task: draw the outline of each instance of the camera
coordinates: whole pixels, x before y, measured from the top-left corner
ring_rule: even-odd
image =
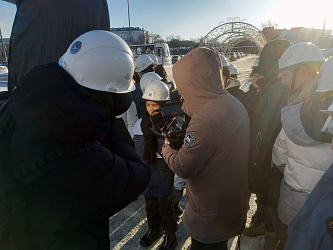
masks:
[[[162,109],[155,110],[154,112],[161,112],[163,116],[169,118],[163,126],[164,127],[160,127],[156,125],[152,122],[152,126],[151,130],[157,135],[163,138],[163,139],[167,139],[171,148],[178,151],[182,146],[184,142],[184,138],[186,134],[186,131],[188,124],[182,116],[182,114],[178,113],[180,108],[179,105],[169,105],[171,106],[162,107]]]

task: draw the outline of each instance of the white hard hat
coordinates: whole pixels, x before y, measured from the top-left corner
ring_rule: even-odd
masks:
[[[165,101],[170,100],[169,95],[169,90],[167,86],[164,82],[157,80],[155,80],[148,85],[142,97],[143,99],[153,101]]]
[[[144,74],[141,79],[140,82],[140,87],[143,93],[145,92],[145,90],[149,84],[153,81],[157,80],[161,80],[164,79],[157,74],[153,72],[149,72],[145,74]]]
[[[79,84],[85,87],[96,90],[115,93],[126,93],[135,90],[135,87],[132,81],[134,66],[133,56],[128,44],[118,36],[110,32],[102,30],[93,30],[82,35],[75,39],[66,52],[59,60],[59,65]]]
[[[152,54],[148,54],[149,57],[153,60],[153,64],[158,65],[158,57],[157,59],[156,55]]]
[[[316,45],[310,43],[302,42],[303,43],[298,43],[293,45],[287,49],[285,51],[282,55],[280,59],[278,61],[279,67],[277,71],[290,66],[305,62],[325,62],[325,60],[321,51]]]
[[[238,74],[238,72],[236,66],[230,63],[229,62],[230,66],[230,74],[234,75],[232,74]]]
[[[222,65],[223,67],[227,67],[230,68],[230,64],[229,64],[227,59],[222,55],[220,53],[221,62],[222,60]]]
[[[259,58],[257,58],[254,62],[252,66],[251,65],[252,70],[254,67],[258,67],[259,65]]]
[[[147,68],[149,65],[153,64],[153,60],[147,55],[145,54],[143,55],[139,55],[135,60],[135,72],[139,73],[140,72]]]
[[[317,92],[323,92],[332,91],[333,89],[333,57],[332,57],[326,61],[322,66],[319,73],[318,78]]]

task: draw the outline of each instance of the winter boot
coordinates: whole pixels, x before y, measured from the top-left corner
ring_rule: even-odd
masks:
[[[143,237],[141,238],[140,243],[141,246],[146,247],[150,246],[154,241],[160,237],[161,237],[161,233],[160,235],[161,230],[160,228],[156,229],[149,228],[149,229]]]
[[[275,232],[270,232],[266,230],[265,233],[265,240],[262,250],[275,250],[277,245],[279,241],[279,240],[276,235]]]
[[[160,250],[174,250],[178,243],[176,236],[176,234],[175,233],[171,233],[169,234],[165,234],[164,239],[159,249]]]
[[[265,223],[257,221],[258,220],[253,220],[252,223],[253,224],[249,227],[244,229],[242,234],[245,236],[250,237],[255,237],[266,234],[265,233]]]

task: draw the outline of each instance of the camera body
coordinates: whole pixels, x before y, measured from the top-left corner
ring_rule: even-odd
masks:
[[[170,147],[178,151],[182,146],[184,142],[184,138],[186,134],[186,130],[188,125],[184,118],[185,114],[181,109],[178,102],[176,103],[171,103],[164,106],[160,109],[155,111],[161,112],[164,117],[169,118],[166,122],[163,127],[159,127],[153,124],[151,130],[157,135],[163,138],[168,140]]]
[[[186,134],[187,125],[188,125],[183,118],[179,115],[176,115],[168,121],[165,128],[162,132],[162,136],[167,139],[170,145],[170,147],[178,151],[182,146],[184,142],[184,138]]]

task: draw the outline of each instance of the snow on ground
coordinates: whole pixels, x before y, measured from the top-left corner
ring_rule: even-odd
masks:
[[[163,236],[151,246],[146,248],[140,246],[139,241],[148,229],[148,226],[146,217],[144,196],[140,196],[137,200],[133,202],[117,214],[110,218],[110,241],[111,245],[110,249],[117,250],[154,250],[158,249],[163,240]],[[238,78],[241,82],[242,86],[245,86],[246,82],[251,72],[253,63],[258,56],[256,55],[250,55],[231,63],[233,63],[237,68],[239,73]],[[252,238],[241,236],[241,250],[261,250],[264,242],[263,236]],[[189,250],[191,243],[190,236],[186,233],[182,220],[179,224],[179,228],[177,233],[178,245],[175,250]],[[249,225],[252,216],[256,210],[255,195],[252,195],[250,200],[247,221],[247,225]],[[231,250],[236,250],[237,237],[228,241],[228,248]],[[172,81],[172,65],[168,66],[165,66],[168,76],[168,80]],[[187,202],[185,194],[180,201],[180,204],[184,210]]]

